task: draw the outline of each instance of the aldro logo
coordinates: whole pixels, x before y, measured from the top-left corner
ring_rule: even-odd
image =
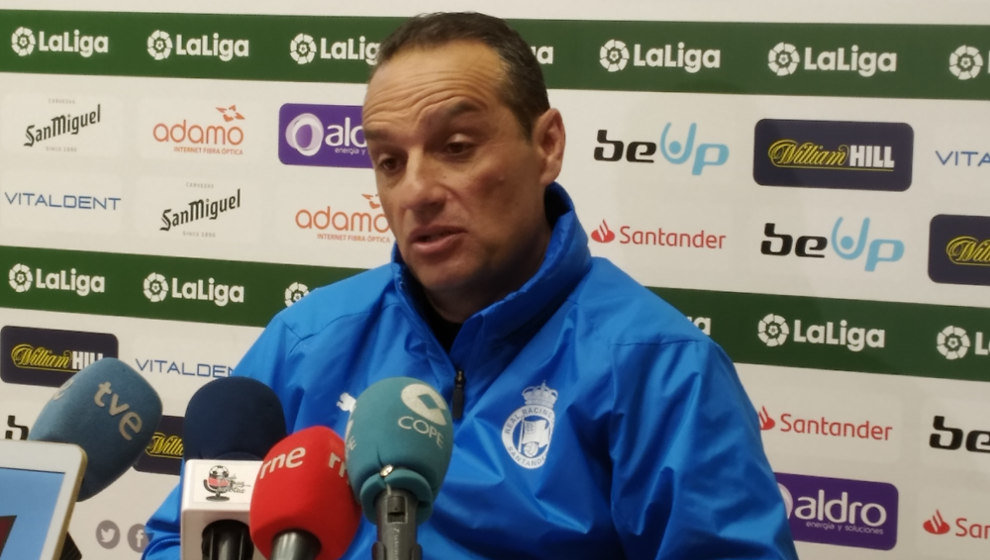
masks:
[[[816,51],[815,47],[805,46],[803,50],[791,43],[779,42],[771,48],[768,54],[768,68],[776,75],[781,77],[793,75],[800,69],[804,71],[851,72],[867,78],[874,76],[878,72],[892,73],[897,71],[897,52],[881,52],[861,50],[858,45]]]
[[[222,37],[220,33],[204,34],[199,36],[185,37],[180,33],[176,34],[174,41],[171,32],[159,29],[154,31],[147,39],[147,52],[155,61],[163,61],[169,59],[172,55],[179,56],[208,57],[216,58],[224,62],[228,62],[235,58],[245,58],[250,56],[250,44],[248,39],[235,39]]]
[[[45,290],[67,292],[73,292],[79,296],[85,297],[93,293],[105,293],[106,287],[106,277],[98,275],[82,274],[75,268],[55,270],[45,270],[39,267],[33,269],[29,266],[22,263],[17,263],[9,270],[8,277],[10,287],[17,293]]]
[[[885,329],[853,326],[845,318],[837,322],[831,321],[820,323],[805,324],[801,319],[796,319],[791,323],[781,315],[769,313],[760,320],[757,326],[757,335],[760,341],[768,347],[773,348],[782,346],[790,340],[794,343],[843,347],[853,352],[859,352],[867,348],[874,349],[881,349],[885,347],[885,339],[886,333]]]
[[[18,27],[11,36],[11,46],[14,53],[21,57],[31,56],[36,51],[43,53],[74,53],[84,58],[88,58],[97,53],[104,54],[109,53],[109,37],[104,35],[88,35],[77,29],[70,31],[53,32],[42,30],[36,35],[32,29],[24,27]]]
[[[222,284],[217,282],[214,278],[185,280],[174,277],[170,278],[154,271],[143,280],[143,294],[152,303],[162,302],[169,298],[179,300],[208,301],[219,307],[225,306],[229,303],[244,303],[245,293],[245,286]]]
[[[704,69],[718,69],[721,65],[721,51],[717,49],[691,48],[683,41],[650,47],[645,47],[639,43],[633,43],[631,52],[624,40],[610,39],[600,47],[599,60],[602,67],[610,73],[624,70],[630,62],[635,67],[666,69],[670,68],[682,70],[689,73],[696,73]]]
[[[936,336],[936,348],[939,354],[949,361],[961,360],[969,356],[978,356],[985,357],[990,356],[990,338],[981,331],[976,331],[972,337],[966,329],[952,324],[942,329]]]

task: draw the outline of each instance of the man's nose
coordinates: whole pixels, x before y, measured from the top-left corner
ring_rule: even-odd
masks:
[[[442,201],[444,191],[442,187],[443,172],[437,162],[419,152],[408,155],[405,171],[398,189],[402,200],[401,205],[406,208],[414,210],[435,206]]]

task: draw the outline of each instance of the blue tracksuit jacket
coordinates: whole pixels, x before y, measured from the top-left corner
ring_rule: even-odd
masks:
[[[679,312],[604,259],[590,256],[587,239],[564,189],[555,184],[548,187],[548,209],[557,208],[552,239],[540,271],[520,289],[466,320],[448,352],[443,349],[418,311],[411,280],[396,251],[394,262],[316,290],[277,315],[235,369],[235,374],[256,377],[271,386],[281,398],[290,432],[321,423],[344,435],[349,401],[382,377],[401,376],[421,378],[451,401],[458,371],[463,374],[464,415],[455,421],[453,457],[430,518],[418,528],[425,559],[503,558],[508,559],[796,559],[781,497],[761,444],[757,416],[724,352]],[[147,523],[151,537],[145,559],[178,559],[179,492],[177,488]],[[375,526],[365,519],[345,558],[367,559],[376,534]]]

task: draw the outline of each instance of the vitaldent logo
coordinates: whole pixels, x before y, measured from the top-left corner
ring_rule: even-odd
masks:
[[[893,485],[888,483],[799,475],[795,474],[775,473],[784,502],[794,540],[827,544],[884,550],[891,550],[896,545],[899,492]]]
[[[769,256],[789,256],[793,253],[796,257],[815,258],[824,258],[826,249],[831,246],[831,251],[843,259],[853,261],[857,260],[865,254],[865,271],[873,272],[881,262],[898,262],[904,254],[904,243],[897,239],[870,237],[871,218],[864,218],[860,224],[858,235],[839,235],[845,218],[839,217],[833,225],[830,238],[813,235],[803,235],[795,236],[777,231],[778,225],[772,222],[765,223],[764,230],[765,239],[761,243],[760,252]]]
[[[981,285],[990,285],[990,216],[936,215],[930,223],[928,266],[928,275],[933,281],[943,283]]]
[[[697,123],[692,122],[688,127],[686,136],[667,140],[673,123],[668,122],[664,125],[658,142],[648,141],[634,141],[612,140],[608,138],[609,130],[599,129],[597,133],[598,146],[596,146],[593,154],[595,160],[613,162],[624,160],[631,163],[654,163],[659,160],[654,156],[659,151],[664,161],[676,165],[689,164],[692,175],[700,176],[707,166],[722,166],[728,160],[729,152],[727,144],[702,142],[695,147],[695,139],[697,131]]]
[[[55,387],[60,386],[79,370],[104,357],[117,357],[118,339],[112,334],[5,326],[0,331],[0,377],[4,382]]]
[[[180,33],[176,34],[174,40],[171,32],[159,29],[154,31],[147,39],[147,53],[156,61],[168,60],[173,54],[177,56],[206,57],[216,58],[224,62],[228,62],[235,58],[246,58],[250,56],[250,44],[248,39],[235,39],[222,37],[220,33],[204,34],[199,36],[185,37]]]
[[[106,276],[79,273],[76,268],[54,270],[45,270],[40,267],[31,267],[22,263],[17,263],[9,270],[8,277],[10,287],[17,293],[24,293],[34,290],[44,290],[68,292],[72,292],[84,298],[92,293],[106,293]]]
[[[155,303],[162,302],[170,298],[176,300],[208,301],[222,308],[230,303],[244,303],[245,291],[244,286],[218,283],[214,278],[185,280],[173,277],[169,278],[156,272],[148,275],[143,281],[143,293],[149,301]]]
[[[897,71],[897,53],[892,51],[883,52],[861,50],[858,45],[844,46],[831,49],[819,50],[809,46],[801,48],[786,42],[779,42],[770,49],[768,55],[768,68],[779,77],[789,76],[799,71],[845,72],[856,73],[865,78],[870,78],[878,72],[892,73]]]
[[[77,114],[64,114],[53,117],[46,124],[28,124],[25,130],[26,140],[23,145],[27,147],[32,147],[47,140],[65,135],[77,135],[83,128],[95,125],[101,121],[101,104],[97,104],[94,110]]]
[[[104,35],[90,35],[83,33],[78,29],[70,31],[58,31],[54,32],[42,30],[38,32],[37,37],[32,29],[23,26],[17,28],[11,36],[11,43],[12,49],[20,58],[32,55],[35,51],[61,54],[74,53],[84,58],[88,58],[95,54],[105,54],[109,52],[109,37]]]
[[[757,335],[761,342],[772,348],[783,346],[789,339],[794,343],[843,347],[852,352],[859,352],[865,349],[881,349],[885,347],[885,339],[886,333],[885,329],[851,326],[846,319],[821,323],[806,324],[800,319],[796,319],[789,325],[787,319],[777,314],[769,313],[760,320],[757,326]]]
[[[949,55],[948,64],[948,68],[951,74],[959,80],[964,81],[977,78],[980,74],[984,65],[984,58],[978,48],[970,45],[960,45]]]
[[[161,375],[166,377],[211,379],[231,376],[234,368],[226,364],[207,362],[170,357],[139,357],[134,359],[134,365],[136,370],[143,374]]]
[[[913,156],[913,129],[905,123],[883,123],[763,119],[757,123],[754,133],[754,179],[761,185],[778,186],[823,187],[894,191],[904,191],[911,185]]]
[[[719,69],[721,64],[721,51],[717,49],[689,47],[684,41],[649,47],[645,47],[639,43],[633,43],[631,53],[624,40],[610,39],[600,48],[599,59],[601,66],[611,73],[623,70],[631,62],[634,67],[642,67],[658,69],[680,69],[689,73],[696,73],[704,69]]]
[[[212,122],[199,122],[199,118],[191,122],[186,118],[169,122],[161,121],[154,124],[152,128],[152,135],[155,141],[164,145],[171,145],[174,152],[219,155],[244,155],[241,146],[245,139],[245,132],[238,123],[247,119],[238,109],[235,104],[227,107],[216,107]]]
[[[935,154],[940,164],[944,167],[975,167],[980,168],[984,165],[990,166],[990,152],[983,150],[963,150],[953,149],[944,151],[939,150],[935,150]]]
[[[283,104],[279,112],[279,160],[286,165],[300,165],[363,168],[372,168],[361,122],[361,106],[293,104]]]
[[[858,419],[854,421],[838,420],[823,415],[811,417],[807,417],[791,412],[783,412],[775,419],[764,406],[758,413],[762,431],[774,431],[786,434],[794,434],[812,436],[820,436],[827,439],[831,438],[876,441],[889,441],[894,426],[879,424],[868,419],[864,420]]]
[[[234,195],[216,200],[205,198],[195,200],[188,203],[185,209],[175,211],[171,208],[163,210],[161,217],[162,224],[158,230],[167,232],[176,227],[204,220],[216,220],[219,216],[240,208],[241,204],[241,191],[238,187]]]
[[[92,211],[118,211],[118,205],[122,199],[118,197],[102,196],[78,193],[73,194],[65,193],[55,195],[50,193],[20,192],[4,191],[4,199],[9,206],[30,207],[43,207],[57,209]]]
[[[314,209],[301,209],[296,212],[294,221],[297,228],[303,230],[315,230],[317,239],[336,241],[390,243],[394,240],[390,234],[388,223],[379,203],[377,195],[363,194],[369,210],[344,210],[336,209],[330,205]]]
[[[602,220],[598,228],[591,232],[590,236],[594,241],[604,244],[615,242],[625,245],[650,246],[691,249],[701,249],[722,250],[727,235],[713,233],[704,229],[689,232],[675,231],[661,227],[650,229],[641,229],[628,225],[618,226],[618,235],[608,224],[606,220]]]

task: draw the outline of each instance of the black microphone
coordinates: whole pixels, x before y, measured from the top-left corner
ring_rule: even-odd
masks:
[[[227,501],[223,493],[234,487],[226,467],[220,463],[255,461],[255,472],[262,459],[274,445],[287,435],[283,409],[275,392],[260,381],[243,376],[215,379],[202,387],[192,396],[187,406],[183,427],[184,458],[186,465],[183,481],[185,495],[200,483],[217,496],[205,498],[216,501],[207,509],[196,509],[183,499],[181,539],[188,543],[199,540],[203,560],[250,560],[255,553],[247,523],[250,497],[246,497],[238,503]],[[207,477],[196,476],[194,466],[206,459],[215,464]],[[188,554],[190,544],[183,544],[182,549]],[[244,490],[242,481],[237,489]],[[249,481],[255,480],[252,472]]]
[[[417,526],[428,518],[449,464],[453,443],[453,431],[451,414],[442,396],[433,388],[422,381],[408,377],[395,377],[378,381],[369,387],[358,397],[348,423],[346,433],[346,464],[350,484],[367,518],[377,524],[378,538],[372,549],[373,560],[419,560],[423,554],[416,537]]]

